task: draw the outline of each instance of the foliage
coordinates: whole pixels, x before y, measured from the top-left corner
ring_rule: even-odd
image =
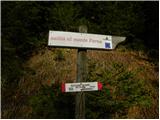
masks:
[[[51,119],[52,118],[58,119],[65,118],[73,118],[74,112],[74,99],[73,95],[69,94],[65,94],[61,93],[59,86],[61,85],[56,84],[58,85],[50,87],[48,86],[42,86],[42,87],[39,91],[39,93],[34,96],[31,96],[29,100],[29,105],[31,105],[32,109],[33,112],[30,115],[31,118],[40,118],[42,119],[47,118]]]
[[[48,54],[44,56],[42,52],[39,60],[35,58],[33,63],[38,66],[27,66],[26,61],[35,56],[41,51],[45,51],[47,44],[49,30],[70,31],[78,32],[78,26],[84,24],[88,26],[88,32],[91,33],[116,35],[125,36],[127,37],[127,41],[119,47],[125,47],[124,52],[129,49],[139,51],[145,51],[150,58],[150,62],[153,61],[157,68],[158,64],[158,20],[158,2],[124,2],[112,1],[108,2],[104,1],[99,2],[97,1],[72,1],[68,2],[54,1],[37,2],[33,1],[29,2],[22,2],[18,1],[12,2],[1,1],[2,15],[2,34],[1,32],[2,51],[2,116],[9,118],[16,118],[19,110],[15,107],[15,112],[11,107],[17,105],[21,98],[20,95],[24,95],[27,101],[30,94],[29,102],[23,103],[23,104],[31,106],[33,108],[33,112],[29,114],[31,118],[38,118],[36,117],[45,118],[61,118],[62,116],[68,118],[73,118],[73,114],[69,114],[69,112],[73,113],[73,111],[67,103],[71,103],[74,107],[74,102],[68,98],[75,98],[71,95],[65,95],[57,92],[58,97],[54,94],[52,94],[52,87],[42,85],[42,80],[50,79],[56,83],[63,76],[64,80],[73,81],[75,78],[75,68],[70,71],[71,63],[73,66],[73,61],[69,61],[65,64],[64,64],[68,59],[73,57],[73,60],[77,58],[62,50],[53,50],[54,57],[48,60]],[[94,60],[89,63],[89,73],[88,80],[93,81],[100,80],[105,85],[106,80],[111,87],[114,88],[112,93],[107,87],[100,92],[88,93],[86,101],[88,101],[87,118],[111,118],[116,117],[117,114],[125,118],[127,117],[126,109],[127,109],[134,105],[139,106],[150,107],[152,102],[149,94],[150,90],[154,93],[151,87],[146,86],[146,79],[137,76],[137,70],[129,71],[125,65],[120,62],[111,63],[106,67],[98,67]],[[63,114],[61,110],[61,101],[64,106]],[[49,70],[44,70],[44,66],[48,66]],[[101,108],[99,112],[95,111],[99,108]],[[47,59],[50,63],[43,61]],[[154,81],[155,87],[158,83]],[[40,91],[36,94],[38,88]],[[56,90],[60,92],[58,87]],[[34,95],[31,94],[35,90]],[[3,114],[8,110],[7,114]],[[146,76],[151,79],[147,74]],[[95,99],[92,97],[97,96]],[[50,66],[54,64],[54,67]],[[26,113],[23,110],[22,113]],[[17,91],[22,91],[18,93]],[[18,101],[16,96],[18,96]]]
[[[65,60],[64,54],[62,50],[57,50],[56,53],[55,60],[60,61]]]
[[[97,71],[94,71],[99,68],[94,67],[90,67],[90,73],[88,80],[97,81],[97,80],[102,82],[104,87],[102,91],[101,92],[93,93],[88,93],[87,103],[87,110],[88,110],[86,114],[88,118],[95,118],[93,119],[100,118],[110,118],[114,117],[115,113],[118,113],[121,117],[122,118],[127,118],[127,114],[126,110],[133,106],[136,106],[149,107],[152,105],[151,101],[150,92],[147,90],[145,81],[136,77],[137,76],[137,72],[141,72],[138,70],[132,71],[128,71],[125,65],[121,63],[113,62],[111,66],[112,66],[111,69],[105,68],[105,70],[101,69],[101,70],[98,75],[99,76],[95,76]],[[137,116],[138,119],[141,116]],[[109,90],[109,95],[108,93]]]

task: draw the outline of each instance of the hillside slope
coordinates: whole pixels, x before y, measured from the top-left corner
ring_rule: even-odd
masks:
[[[118,49],[115,51],[106,51],[88,50],[87,54],[88,60],[88,76],[87,81],[99,81],[103,83],[103,90],[95,92],[86,92],[86,118],[143,118],[158,118],[158,71],[155,65],[150,62],[148,57],[142,52],[136,52]],[[74,118],[74,106],[75,104],[74,99],[75,93],[61,93],[60,86],[62,82],[75,82],[76,78],[76,73],[77,49],[64,49],[54,48],[50,49],[46,48],[45,50],[41,50],[27,61],[24,65],[26,72],[20,81],[17,90],[16,95],[13,96],[14,100],[14,104],[9,108],[2,112],[2,117],[5,118]]]

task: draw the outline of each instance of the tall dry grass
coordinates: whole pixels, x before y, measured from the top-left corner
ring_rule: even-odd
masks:
[[[75,82],[76,78],[76,76],[77,70],[76,72],[77,50],[75,49],[64,49],[56,48],[50,49],[46,48],[43,52],[41,51],[37,54],[32,57],[25,63],[24,64],[26,71],[25,75],[21,78],[17,92],[15,96],[15,100],[19,100],[20,104],[22,102],[21,108],[18,109],[16,115],[17,113],[20,117],[18,118],[26,118],[30,117],[28,115],[32,112],[32,108],[31,107],[26,105],[24,100],[22,99],[26,99],[30,96],[35,95],[39,92],[39,89],[44,85],[50,86],[55,84],[59,84],[63,82]],[[143,108],[139,106],[134,106],[130,107],[127,111],[127,118],[157,118],[158,116],[158,90],[157,86],[158,82],[158,71],[155,70],[155,66],[148,61],[148,57],[142,52],[125,51],[123,52],[116,50],[118,51],[104,51],[92,50],[88,50],[87,54],[88,60],[88,65],[92,62],[96,63],[96,70],[97,74],[102,71],[108,70],[112,70],[112,64],[113,62],[118,63],[123,63],[128,71],[135,71],[141,69],[137,74],[137,79],[143,79],[145,82],[145,86],[143,87],[147,88],[150,93],[150,97],[152,98],[152,106],[149,108]],[[56,51],[61,51],[64,59],[58,60],[57,56],[58,52]],[[113,118],[122,118],[116,113]],[[15,105],[13,108],[16,107]]]

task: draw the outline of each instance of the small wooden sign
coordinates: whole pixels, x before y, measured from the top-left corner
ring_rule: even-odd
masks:
[[[102,83],[98,82],[81,82],[79,83],[63,83],[61,86],[62,93],[63,92],[74,92],[89,91],[97,91],[102,89]]]

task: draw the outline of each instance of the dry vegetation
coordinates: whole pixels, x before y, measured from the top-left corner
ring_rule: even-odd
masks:
[[[75,82],[76,78],[77,68],[76,70],[77,50],[74,49],[47,48],[48,30],[69,31],[78,32],[79,25],[86,25],[88,28],[88,33],[121,36],[126,36],[126,41],[118,45],[116,50],[110,51],[88,50],[88,68],[87,81],[100,81],[104,86],[101,91],[89,92],[85,92],[86,104],[86,118],[140,118],[158,118],[158,91],[159,87],[158,74],[159,70],[158,61],[158,55],[159,31],[158,27],[159,23],[158,19],[159,1],[149,2],[124,2],[114,1],[108,2],[104,1],[86,2],[76,2],[78,1],[62,2],[55,1],[37,2],[32,2],[2,2],[2,32],[1,36],[2,40],[2,50],[1,54],[2,58],[1,89],[1,100],[2,118],[44,118],[42,119],[50,118],[54,119],[58,118],[69,119],[75,118],[75,93],[61,93],[60,87],[62,82]],[[143,52],[141,51],[148,51],[148,53]]]
[[[130,72],[134,72],[134,78],[137,83],[141,81],[140,87],[146,91],[147,95],[151,101],[149,107],[144,106],[138,103],[135,103],[131,105],[124,110],[126,114],[124,117],[117,111],[112,114],[110,118],[158,118],[158,70],[156,70],[155,66],[148,61],[148,57],[142,52],[122,51],[119,49],[115,51],[106,51],[88,50],[87,57],[88,55],[88,72],[91,77],[89,77],[88,81],[100,81],[110,89],[112,98],[113,101],[124,100],[128,99],[127,97],[119,94],[117,94],[118,90],[118,86],[122,84],[118,83],[114,83],[123,73],[119,72],[121,66],[117,66],[117,68],[113,70],[113,64],[123,65],[125,71]],[[60,87],[61,82],[75,82],[76,76],[76,62],[77,58],[76,54],[77,50],[75,49],[62,49],[54,48],[50,49],[46,48],[45,50],[41,51],[37,54],[30,58],[28,62],[23,64],[26,70],[27,70],[24,76],[20,80],[16,95],[14,97],[16,104],[12,107],[10,111],[15,111],[15,118],[32,118],[31,114],[33,111],[33,106],[27,103],[31,96],[36,96],[39,94],[39,90],[44,86],[48,86],[54,89],[54,85],[58,85]],[[10,112],[6,110],[3,114],[4,116]],[[53,90],[54,94],[60,94]],[[104,77],[104,73],[109,74]],[[106,73],[106,71],[111,71],[110,73]],[[133,89],[138,89],[137,87]],[[95,114],[94,116],[98,118]]]

